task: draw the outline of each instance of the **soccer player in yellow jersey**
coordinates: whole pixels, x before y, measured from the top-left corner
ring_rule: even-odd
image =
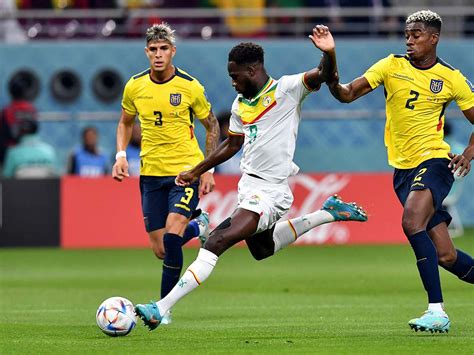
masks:
[[[420,276],[429,300],[428,310],[420,317],[409,321],[409,326],[416,331],[447,332],[450,326],[450,321],[444,309],[439,273],[438,264],[465,282],[474,283],[474,262],[472,257],[454,247],[447,229],[452,217],[442,208],[442,202],[449,192],[455,177],[463,177],[469,173],[474,155],[474,133],[462,154],[451,154],[449,145],[443,140],[444,111],[450,102],[454,100],[467,119],[474,125],[474,106],[473,85],[458,71],[436,56],[436,47],[439,41],[442,21],[439,15],[429,10],[414,12],[406,20],[405,34],[407,51],[405,55],[390,55],[375,64],[362,76],[347,84],[339,84],[337,73],[328,83],[331,93],[341,102],[349,103],[370,92],[382,84],[385,88],[386,112],[385,143],[387,147],[389,164],[394,167],[394,189],[403,207],[402,227],[414,251]]]
[[[206,129],[206,156],[216,148],[219,137],[219,126],[201,84],[194,78],[182,70],[174,66],[172,61],[176,51],[174,32],[167,24],[163,23],[147,28],[145,53],[150,63],[149,69],[132,77],[125,86],[122,104],[122,111],[117,130],[117,147],[116,162],[113,168],[113,178],[120,181],[129,176],[125,150],[130,140],[135,119],[138,114],[142,135],[141,146],[140,187],[144,220],[154,253],[159,259],[163,259],[163,267],[161,293],[162,298],[173,288],[180,276],[183,262],[182,245],[198,234],[203,243],[207,237],[208,217],[204,212],[198,219],[200,226],[195,223],[187,224],[197,206],[200,196],[211,192],[214,186],[214,179],[211,171],[204,172],[196,183],[187,187],[176,186],[174,181],[179,172],[190,169],[204,159],[194,133],[194,118],[199,119]]]

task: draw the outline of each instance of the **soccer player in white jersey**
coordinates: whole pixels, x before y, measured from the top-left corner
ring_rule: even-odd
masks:
[[[293,160],[302,101],[312,91],[318,90],[321,84],[334,74],[335,54],[335,45],[331,34],[326,26],[317,25],[309,37],[315,46],[324,52],[319,67],[300,74],[284,76],[278,80],[271,79],[264,67],[264,53],[262,47],[253,43],[242,43],[234,47],[229,54],[228,71],[238,95],[233,104],[228,138],[211,154],[191,170],[179,174],[175,182],[181,186],[188,186],[204,172],[228,159],[238,152],[243,145],[241,168],[243,174],[238,186],[238,208],[212,232],[204,247],[200,249],[197,259],[191,264],[172,291],[157,303],[136,304],[136,313],[152,331],[159,325],[164,314],[180,299],[207,279],[221,254],[235,244],[245,240],[253,257],[258,260],[266,258],[293,242],[304,233],[320,224],[338,221],[367,221],[366,213],[354,203],[348,205],[335,195],[324,202],[323,208],[307,215],[286,221],[277,222],[291,207],[293,196],[288,183],[288,177],[297,173],[298,169]]]

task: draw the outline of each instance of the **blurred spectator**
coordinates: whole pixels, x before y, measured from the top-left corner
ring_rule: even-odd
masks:
[[[82,146],[74,151],[69,160],[67,172],[70,174],[86,177],[95,177],[107,175],[109,170],[108,161],[105,154],[101,153],[98,147],[98,134],[96,128],[92,126],[86,126],[82,132]]]
[[[266,19],[264,15],[265,4],[265,0],[211,0],[217,7],[227,11],[233,11],[237,12],[241,9],[251,9],[255,11],[255,16],[225,16],[225,22],[229,29],[232,36],[237,37],[256,37],[265,36],[266,32]]]
[[[313,18],[312,23],[318,23],[322,22],[327,25],[333,33],[347,36],[360,35],[375,35],[381,32],[391,32],[397,28],[397,18],[382,17],[384,7],[390,7],[389,0],[306,0],[306,5],[312,7],[325,7],[329,9],[329,19],[325,20],[321,17]],[[341,8],[368,8],[367,16],[341,16]]]
[[[267,19],[269,28],[271,30],[271,26],[277,26],[278,30],[278,35],[284,36],[288,36],[295,35],[294,28],[300,20],[293,16],[292,17],[288,16],[289,17],[270,17]],[[266,5],[269,8],[296,8],[305,7],[304,0],[267,0]],[[274,30],[271,31],[273,35]],[[325,23],[326,21],[322,22]]]
[[[2,18],[0,21],[0,42],[22,43],[27,41],[27,37],[22,27],[19,23],[15,18]],[[15,0],[2,0],[0,3],[0,14],[4,15],[13,14],[17,11],[17,6]]]
[[[242,153],[242,148],[238,153],[233,156],[228,160],[215,167],[216,173],[224,175],[241,175],[240,164]],[[217,117],[219,123],[220,129],[220,141],[221,143],[228,138],[228,134],[231,112],[225,111],[218,114]]]
[[[16,144],[19,138],[19,133],[18,124],[23,120],[37,120],[37,112],[34,106],[26,98],[27,84],[21,79],[15,79],[9,82],[9,91],[12,100],[10,104],[3,109],[0,113],[0,165],[4,164],[3,163],[7,148]]]
[[[135,123],[132,130],[132,134],[130,142],[126,150],[128,165],[128,171],[131,176],[140,176],[140,165],[141,135],[141,128],[139,123]],[[114,160],[115,162],[115,155]]]
[[[37,134],[38,130],[38,121],[29,119],[23,119],[18,123],[19,135],[19,142],[16,146],[11,147],[7,150],[3,175],[5,177],[28,178],[43,178],[57,176],[58,166],[57,157],[54,148],[50,145],[42,141]]]

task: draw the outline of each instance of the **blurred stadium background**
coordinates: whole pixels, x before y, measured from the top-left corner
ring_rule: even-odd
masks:
[[[149,67],[143,52],[143,33],[150,23],[168,21],[177,30],[178,40],[175,64],[199,79],[205,87],[215,113],[228,110],[235,95],[226,71],[227,54],[230,48],[240,41],[255,41],[265,46],[267,71],[274,77],[304,71],[313,67],[319,62],[320,55],[306,37],[316,23],[328,24],[336,39],[342,81],[348,81],[361,74],[374,62],[390,53],[404,53],[403,29],[405,16],[421,8],[431,8],[443,17],[442,39],[438,49],[439,56],[460,70],[472,81],[474,74],[472,55],[474,51],[474,0],[435,1],[373,0],[336,1],[318,0],[191,0],[187,1],[147,0],[126,1],[60,0],[3,0],[0,9],[0,108],[9,103],[8,84],[15,77],[22,76],[29,82],[31,99],[39,112],[40,135],[57,149],[64,174],[68,155],[80,144],[80,131],[84,126],[93,125],[98,128],[101,148],[112,158],[115,151],[115,133],[123,85],[132,75]],[[390,174],[383,142],[384,114],[384,100],[382,89],[349,105],[339,104],[324,86],[319,93],[312,95],[305,101],[295,160],[304,173],[330,174],[361,173]],[[471,174],[464,183],[464,191],[457,205],[460,217],[464,226],[474,226],[474,179]],[[448,106],[446,117],[452,123],[454,136],[460,142],[466,143],[472,128],[455,105]],[[11,206],[3,205],[3,233],[9,222],[5,216],[13,214]],[[362,193],[370,196],[374,182],[369,177]],[[203,138],[203,128],[197,123],[198,135]],[[392,216],[397,224],[400,216]],[[9,194],[4,185],[3,195]]]

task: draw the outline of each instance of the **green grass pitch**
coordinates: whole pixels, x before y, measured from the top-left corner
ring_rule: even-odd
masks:
[[[148,250],[70,250],[48,249],[0,249],[1,282],[0,307],[0,354],[74,353],[147,354],[270,353],[351,354],[474,354],[474,287],[441,270],[445,301],[452,323],[450,334],[414,333],[406,323],[426,309],[426,297],[420,281],[411,249],[406,246],[347,246],[295,247],[284,250],[276,256],[261,262],[255,262],[245,248],[232,249],[221,258],[213,274],[205,283],[175,306],[172,324],[150,332],[140,324],[127,337],[111,338],[101,333],[95,323],[95,310],[104,299],[116,295],[127,297],[135,303],[147,302],[159,296],[161,265]],[[465,237],[455,239],[455,245],[474,255],[474,230],[470,229]],[[185,252],[185,266],[194,260],[197,250],[188,248]]]

